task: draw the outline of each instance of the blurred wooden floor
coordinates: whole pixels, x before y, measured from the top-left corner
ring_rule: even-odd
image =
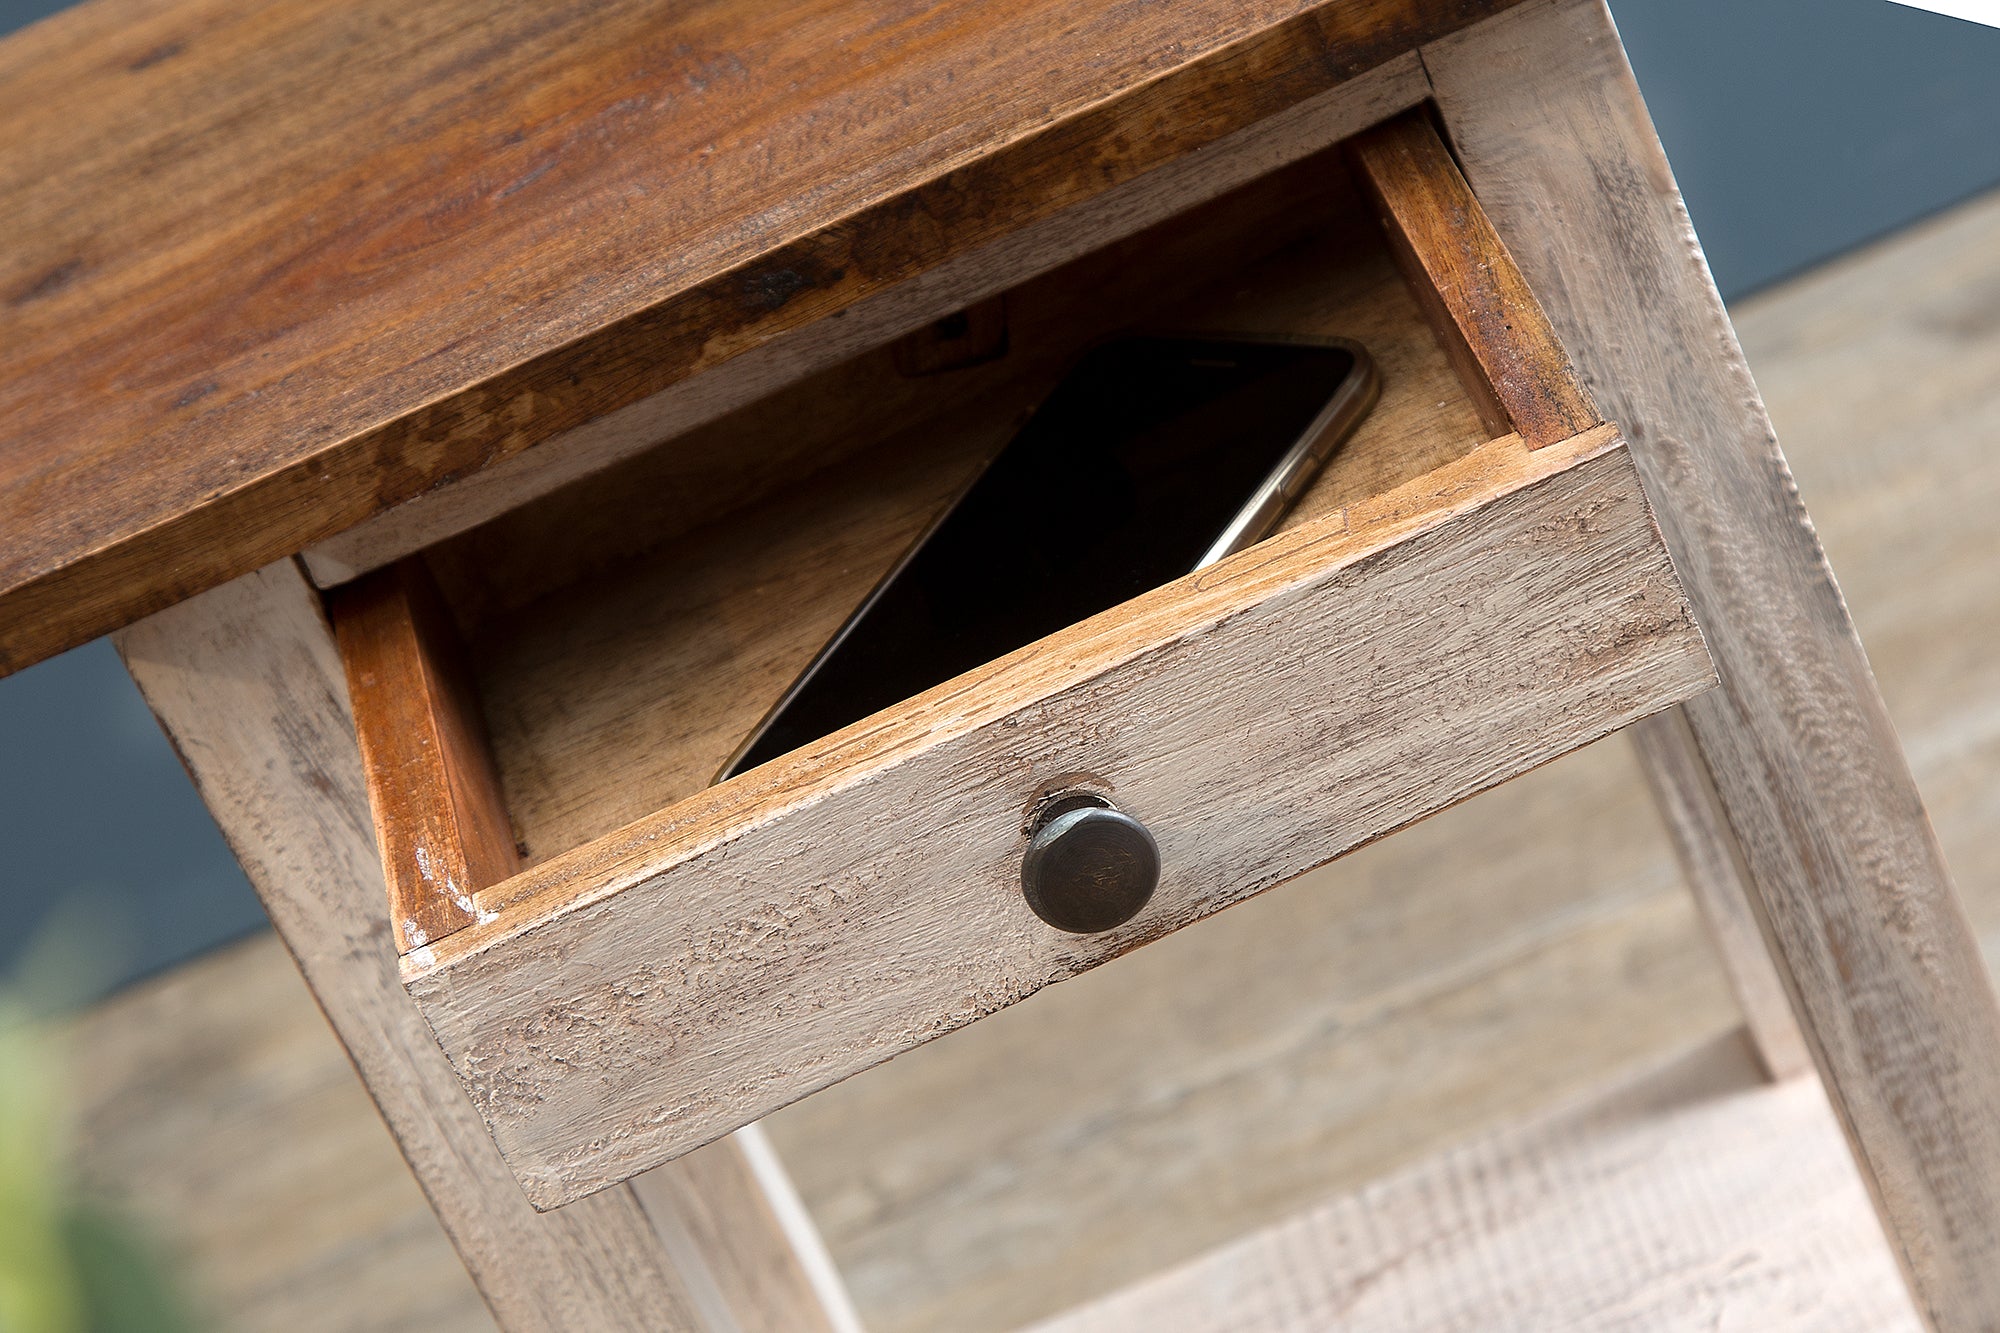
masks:
[[[1738,1021],[1623,742],[1613,739],[786,1111],[767,1122],[876,1333],[1003,1329],[1055,1313],[1463,1141],[1714,1041]],[[1860,628],[1990,960],[2000,941],[2000,617],[2000,194],[1991,195],[1744,303],[1734,312],[1750,359]],[[74,1022],[80,1161],[99,1187],[129,1202],[180,1255],[218,1324],[248,1331],[492,1327],[279,945],[265,936],[119,996]]]

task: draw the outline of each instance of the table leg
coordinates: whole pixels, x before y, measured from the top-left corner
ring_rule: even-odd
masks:
[[[1716,665],[1721,687],[1684,705],[1687,736],[1740,856],[1780,977],[1921,1313],[1939,1329],[2000,1328],[2000,1007],[1863,653],[1714,288],[1611,22],[1600,0],[1532,0],[1421,51],[1440,109],[1467,176],[1609,418],[1623,427]]]
[[[317,596],[292,561],[283,561],[166,610],[118,634],[118,648],[245,870],[498,1322],[507,1330],[677,1329],[761,1333],[852,1329],[852,1317],[795,1201],[771,1189],[771,1169],[734,1136],[667,1166],[643,1187],[622,1184],[546,1214],[531,1208],[398,977],[384,887],[339,658]]]

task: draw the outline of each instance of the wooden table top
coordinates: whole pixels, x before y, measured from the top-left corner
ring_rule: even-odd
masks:
[[[1220,137],[1501,7],[1506,0],[1189,0],[1173,6],[1040,0],[928,6],[893,0],[501,3],[496,0],[286,0],[253,8],[223,0],[93,0],[0,42],[0,414],[0,675],[299,549]]]

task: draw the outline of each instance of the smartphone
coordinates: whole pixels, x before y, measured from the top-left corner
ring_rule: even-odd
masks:
[[[1004,654],[1238,551],[1265,535],[1376,401],[1380,379],[1360,345],[1338,338],[1127,337],[1098,346],[1084,356],[956,502],[911,548],[810,664],[720,772],[718,781],[777,757]]]

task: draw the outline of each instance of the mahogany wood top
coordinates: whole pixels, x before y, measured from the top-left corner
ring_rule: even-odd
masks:
[[[490,0],[292,0],[251,8],[215,0],[94,0],[0,42],[0,439],[0,673],[12,671],[318,540],[1195,149],[1507,4],[1507,0],[1191,0],[1169,6],[1038,0],[927,6],[884,0],[517,5]]]

